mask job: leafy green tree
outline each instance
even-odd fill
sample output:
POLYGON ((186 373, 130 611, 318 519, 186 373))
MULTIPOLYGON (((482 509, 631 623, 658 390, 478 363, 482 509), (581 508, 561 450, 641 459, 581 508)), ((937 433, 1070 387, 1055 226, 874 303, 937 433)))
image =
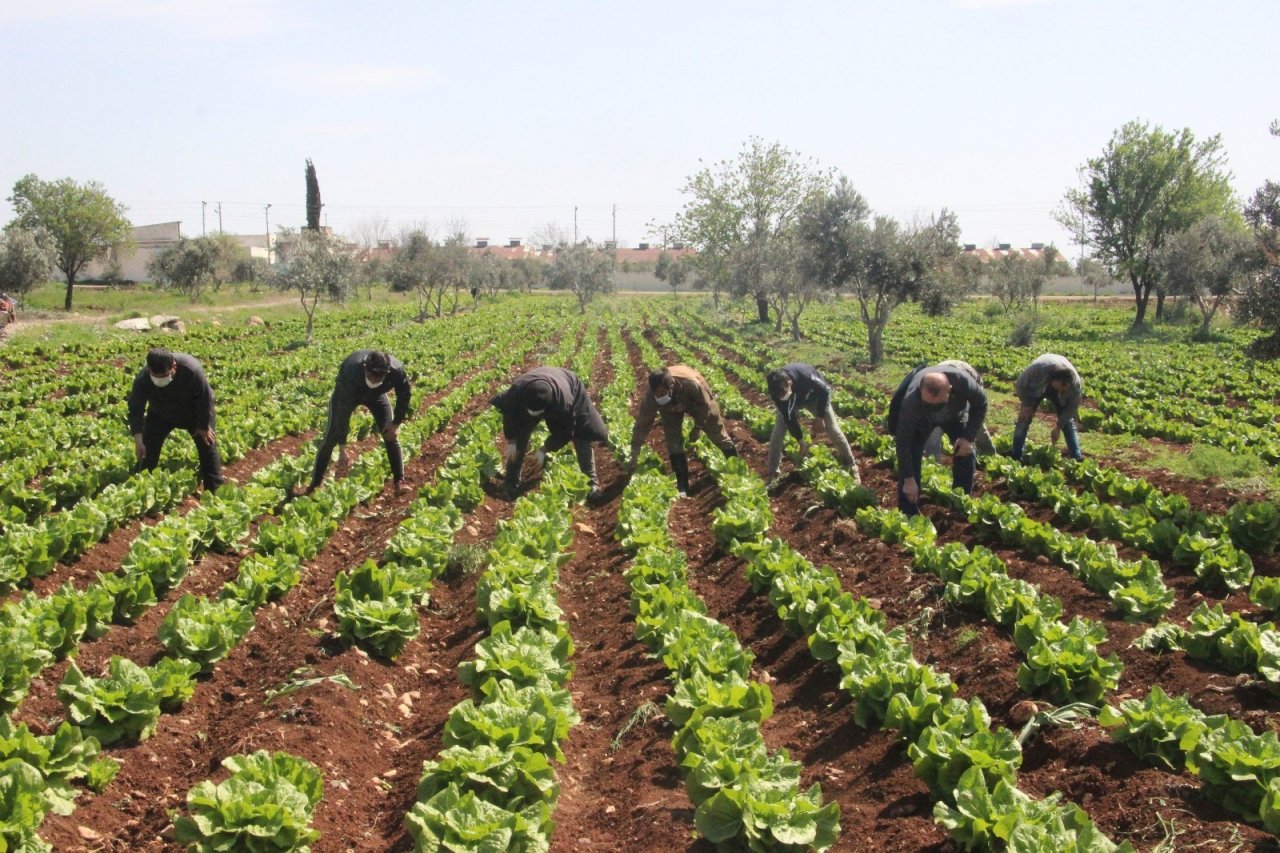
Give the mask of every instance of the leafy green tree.
POLYGON ((357 281, 354 258, 341 242, 321 231, 306 230, 297 235, 297 239, 288 242, 284 257, 273 273, 272 284, 278 290, 296 292, 307 316, 306 343, 312 343, 314 314, 321 299, 343 302, 357 281))
POLYGON ((75 280, 86 264, 107 256, 113 248, 127 246, 132 226, 125 217, 125 208, 110 197, 99 182, 78 183, 69 178, 45 182, 32 173, 16 181, 8 201, 14 206, 16 227, 32 230, 41 230, 48 234, 54 266, 64 274, 66 282, 64 310, 72 310, 75 280))
POLYGON ((1232 221, 1212 216, 1201 220, 1170 238, 1156 256, 1158 271, 1171 294, 1190 298, 1202 315, 1202 323, 1194 336, 1198 341, 1210 338, 1212 320, 1222 303, 1241 289, 1249 275, 1261 267, 1261 256, 1251 235, 1238 220, 1232 221))
POLYGON ((1091 257, 1081 257, 1076 266, 1076 273, 1081 279, 1084 285, 1092 289, 1094 303, 1098 301, 1100 289, 1111 285, 1113 280, 1106 267, 1096 259, 1091 257))
POLYGON ((1210 215, 1228 216, 1236 204, 1219 135, 1198 142, 1189 129, 1173 132, 1133 120, 1117 130, 1100 156, 1089 160, 1080 168, 1081 186, 1068 191, 1056 218, 1073 233, 1082 234, 1085 243, 1115 277, 1127 279, 1133 287, 1136 310, 1133 325, 1135 329, 1143 325, 1151 292, 1157 290, 1157 319, 1162 316, 1163 296, 1155 257, 1170 236, 1191 226, 1196 221, 1210 215))
POLYGON ((48 279, 54 269, 52 260, 40 233, 21 228, 10 228, 0 233, 0 290, 12 296, 22 297, 36 285, 48 279))
POLYGON ((734 296, 749 295, 755 297, 759 323, 769 322, 768 272, 777 269, 778 250, 789 243, 789 234, 806 199, 829 188, 832 173, 819 170, 815 163, 780 145, 751 137, 734 160, 724 160, 689 177, 681 191, 691 197, 666 233, 695 249, 698 273, 718 291, 726 287, 734 296))
POLYGON ((308 157, 305 168, 306 194, 306 206, 307 230, 316 231, 320 230, 320 215, 322 206, 318 181, 315 168, 312 162, 308 157))
POLYGON ((574 294, 578 300, 581 312, 585 314, 587 306, 595 297, 613 292, 614 259, 613 254, 601 251, 589 241, 577 245, 564 247, 559 250, 547 271, 547 283, 551 290, 566 290, 574 294))

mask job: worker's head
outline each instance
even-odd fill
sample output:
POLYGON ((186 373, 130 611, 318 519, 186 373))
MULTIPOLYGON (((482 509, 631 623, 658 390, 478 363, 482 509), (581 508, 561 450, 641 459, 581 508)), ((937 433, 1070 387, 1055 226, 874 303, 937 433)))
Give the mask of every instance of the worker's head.
POLYGON ((1060 394, 1068 391, 1073 384, 1073 376, 1071 370, 1061 367, 1052 369, 1049 375, 1049 385, 1060 394))
POLYGON ((778 401, 785 401, 791 396, 793 385, 791 376, 781 369, 774 369, 767 374, 766 380, 769 397, 778 401))
POLYGON ((663 406, 668 405, 671 401, 674 388, 674 379, 668 369, 664 367, 649 374, 648 381, 650 389, 658 405, 663 406))
POLYGON ((526 386, 523 397, 523 402, 528 415, 532 417, 540 417, 545 411, 552 400, 552 389, 550 383, 544 380, 539 379, 531 382, 526 386))
POLYGON ((366 384, 370 389, 380 387, 385 381, 390 371, 390 357, 388 353, 380 351, 373 351, 366 356, 363 363, 366 384))
POLYGON ((924 402, 931 405, 944 404, 948 401, 951 389, 950 382, 946 374, 940 371, 931 371, 924 375, 921 382, 921 396, 924 402))
POLYGON ((165 387, 171 383, 176 372, 177 362, 172 352, 162 348, 151 348, 147 354, 146 362, 151 381, 158 387, 165 387))

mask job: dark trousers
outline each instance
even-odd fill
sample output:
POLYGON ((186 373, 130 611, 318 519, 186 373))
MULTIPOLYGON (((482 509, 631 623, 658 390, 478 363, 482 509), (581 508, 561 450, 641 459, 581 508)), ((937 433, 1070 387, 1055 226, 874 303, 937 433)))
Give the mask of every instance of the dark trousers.
POLYGON ((195 425, 179 425, 148 413, 145 419, 142 436, 147 455, 140 466, 145 470, 152 470, 157 467, 164 444, 170 433, 177 428, 191 433, 198 453, 201 479, 205 490, 214 490, 224 483, 219 452, 216 443, 208 443, 195 434, 195 425))
MULTIPOLYGON (((952 455, 952 486, 960 488, 968 495, 972 492, 976 469, 976 455, 972 453, 967 456, 952 455)), ((908 449, 912 465, 911 470, 919 470, 922 463, 928 436, 913 441, 908 449)), ((898 507, 905 515, 912 516, 919 514, 918 504, 908 501, 903 490, 904 479, 900 474, 898 484, 898 507)), ((954 444, 963 434, 966 424, 958 420, 939 425, 954 444)), ((904 470, 903 460, 899 460, 899 468, 904 470)), ((918 483, 923 494, 923 485, 918 483)))
MULTIPOLYGON (((598 485, 593 446, 594 442, 589 439, 573 439, 572 442, 580 471, 588 478, 591 489, 595 489, 598 485)), ((514 489, 519 485, 521 471, 528 449, 528 442, 526 438, 523 442, 517 443, 517 454, 514 460, 507 464, 503 483, 509 488, 514 489)), ((555 450, 547 451, 544 443, 544 451, 551 453, 555 450)))
MULTIPOLYGON (((335 447, 346 443, 349 431, 350 421, 356 407, 331 398, 327 428, 318 452, 313 472, 311 487, 318 487, 323 480, 335 447)), ((383 434, 383 441, 394 480, 399 483, 404 478, 403 455, 399 439, 389 439, 383 434)), ((393 420, 392 408, 388 398, 384 393, 371 404, 365 404, 373 416, 380 434, 393 420)))

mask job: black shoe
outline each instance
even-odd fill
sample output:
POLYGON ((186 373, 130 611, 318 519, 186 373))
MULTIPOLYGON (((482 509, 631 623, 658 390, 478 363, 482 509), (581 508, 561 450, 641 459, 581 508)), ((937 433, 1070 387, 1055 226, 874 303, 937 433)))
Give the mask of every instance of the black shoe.
POLYGON ((605 496, 602 490, 597 487, 591 489, 586 499, 588 506, 599 506, 605 502, 605 496))

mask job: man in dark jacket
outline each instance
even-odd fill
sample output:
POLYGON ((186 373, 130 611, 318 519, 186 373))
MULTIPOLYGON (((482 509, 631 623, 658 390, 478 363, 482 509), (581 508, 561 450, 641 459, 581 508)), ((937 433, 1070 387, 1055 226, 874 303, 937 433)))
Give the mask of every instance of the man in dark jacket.
POLYGON ((534 457, 535 466, 540 471, 547 455, 572 442, 580 469, 588 478, 591 490, 587 501, 598 503, 603 496, 598 487, 592 444, 608 440, 607 428, 578 376, 567 369, 543 366, 534 369, 518 377, 509 388, 492 398, 491 405, 502 413, 504 435, 507 440, 504 493, 514 497, 531 436, 538 423, 545 420, 549 435, 534 457))
POLYGON ((941 427, 954 444, 952 468, 953 485, 971 493, 976 466, 973 443, 983 429, 988 406, 987 396, 976 371, 966 365, 940 364, 913 370, 901 383, 890 404, 889 428, 895 436, 898 470, 898 506, 906 515, 918 514, 919 485, 922 459, 926 442, 934 427, 941 427))
POLYGON ((647 391, 643 394, 636 414, 631 441, 629 468, 633 468, 638 454, 656 418, 661 417, 666 445, 680 496, 687 496, 689 488, 689 475, 683 435, 683 419, 686 414, 694 421, 693 437, 701 430, 728 457, 738 456, 737 450, 727 433, 719 407, 706 380, 693 368, 683 365, 673 365, 650 373, 647 391))
POLYGON ((1012 458, 1021 460, 1028 432, 1036 410, 1047 399, 1054 408, 1057 420, 1050 441, 1056 446, 1059 434, 1064 435, 1070 457, 1079 460, 1084 459, 1075 422, 1082 397, 1082 381, 1072 363, 1063 356, 1049 353, 1036 358, 1015 380, 1015 389, 1021 404, 1015 427, 1013 439, 1012 458))
POLYGON ((365 406, 373 416, 384 443, 396 491, 402 491, 404 474, 402 450, 398 440, 398 429, 409 413, 411 388, 403 363, 386 352, 370 350, 358 350, 349 355, 340 365, 334 390, 329 403, 327 428, 320 446, 307 494, 313 492, 322 482, 335 445, 339 451, 338 471, 346 470, 345 448, 352 414, 358 406, 365 406), (396 396, 394 413, 387 395, 387 391, 394 391, 396 396))
POLYGON ((162 448, 169 434, 176 428, 192 434, 197 450, 203 487, 207 490, 215 490, 224 482, 215 432, 215 404, 214 395, 200 362, 190 355, 153 347, 148 353, 145 367, 136 375, 128 400, 129 429, 134 438, 136 452, 141 468, 151 470, 157 466, 162 448))
POLYGON ((798 441, 802 457, 807 454, 808 446, 800 421, 800 412, 805 409, 822 421, 840 461, 856 482, 860 482, 860 474, 851 448, 831 404, 831 387, 810 364, 792 363, 768 372, 766 379, 768 393, 778 412, 770 442, 767 464, 769 481, 778 477, 786 433, 790 433, 798 441))

